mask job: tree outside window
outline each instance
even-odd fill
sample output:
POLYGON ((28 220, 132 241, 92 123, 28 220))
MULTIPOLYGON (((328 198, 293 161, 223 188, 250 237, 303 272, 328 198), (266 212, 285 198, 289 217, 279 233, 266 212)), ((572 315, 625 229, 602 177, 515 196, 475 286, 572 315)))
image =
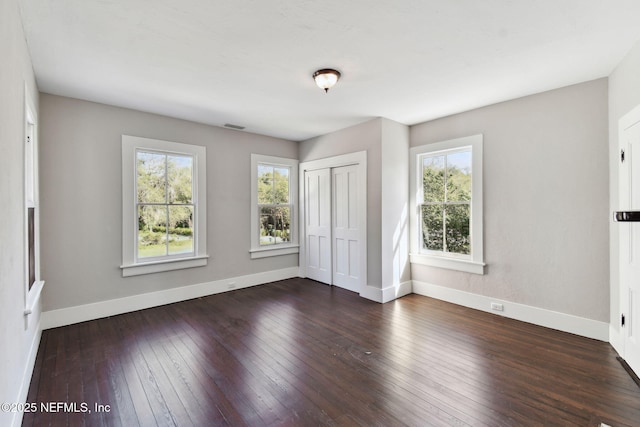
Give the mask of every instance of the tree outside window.
POLYGON ((259 242, 260 246, 270 245, 274 245, 291 242, 291 221, 292 205, 290 201, 290 167, 278 166, 266 164, 258 164, 257 188, 259 219, 259 242))
POLYGON ((432 155, 426 155, 422 157, 422 170, 423 202, 420 207, 422 244, 424 250, 455 254, 466 255, 471 254, 471 234, 470 229, 472 176, 471 165, 472 161, 470 148, 466 150, 458 150, 432 155))
POLYGON ((138 220, 137 241, 137 258, 162 257, 194 253, 194 215, 193 186, 194 158, 190 156, 138 150, 136 154, 136 183, 138 220))

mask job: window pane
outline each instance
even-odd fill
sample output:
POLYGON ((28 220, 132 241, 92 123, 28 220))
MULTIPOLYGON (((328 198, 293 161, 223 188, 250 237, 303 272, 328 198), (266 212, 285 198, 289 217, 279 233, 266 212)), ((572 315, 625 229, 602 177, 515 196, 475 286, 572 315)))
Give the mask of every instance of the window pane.
POLYGON ((163 256, 167 255, 166 236, 167 210, 165 206, 150 206, 144 205, 138 207, 138 258, 142 258, 159 256, 163 256))
POLYGON ((273 204, 273 167, 266 165, 258 165, 258 204, 273 204))
POLYGON ((470 254, 470 205, 466 204, 462 205, 448 205, 446 208, 446 242, 447 252, 462 254, 470 254))
POLYGON ((443 240, 443 205, 422 205, 421 211, 422 217, 422 230, 423 248, 429 250, 441 251, 444 249, 443 240))
POLYGON ((445 200, 445 182, 444 178, 445 168, 445 156, 423 157, 423 179, 424 201, 429 202, 441 202, 445 200))
POLYGON ((189 156, 181 156, 169 155, 167 159, 168 187, 168 203, 175 204, 189 204, 193 203, 192 199, 193 187, 193 157, 189 156))
POLYGON ((167 236, 169 241, 168 246, 168 251, 169 255, 181 254, 186 253, 190 253, 194 251, 193 230, 193 206, 169 206, 169 227, 167 232, 167 236))
POLYGON ((28 270, 29 276, 28 289, 31 289, 34 284, 36 280, 36 268, 35 245, 35 208, 31 207, 28 210, 28 270))
POLYGON ((261 205, 260 210, 260 245, 269 245, 290 242, 291 237, 290 232, 291 210, 290 206, 265 207, 261 205))
POLYGON ((136 181, 138 202, 143 203, 165 203, 165 188, 166 184, 165 169, 166 156, 162 154, 143 152, 138 151, 137 154, 137 183, 136 181))
POLYGON ((274 168, 274 200, 270 203, 277 204, 289 204, 289 168, 274 168))
POLYGON ((447 155, 447 181, 446 185, 447 195, 447 201, 471 201, 471 152, 467 151, 447 155))

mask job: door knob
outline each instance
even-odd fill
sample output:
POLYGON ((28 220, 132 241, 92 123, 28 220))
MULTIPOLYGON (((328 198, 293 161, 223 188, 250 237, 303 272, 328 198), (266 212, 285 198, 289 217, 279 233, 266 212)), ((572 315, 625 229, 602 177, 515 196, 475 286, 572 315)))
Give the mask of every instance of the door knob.
POLYGON ((640 211, 618 211, 614 212, 614 221, 619 222, 640 222, 640 211))

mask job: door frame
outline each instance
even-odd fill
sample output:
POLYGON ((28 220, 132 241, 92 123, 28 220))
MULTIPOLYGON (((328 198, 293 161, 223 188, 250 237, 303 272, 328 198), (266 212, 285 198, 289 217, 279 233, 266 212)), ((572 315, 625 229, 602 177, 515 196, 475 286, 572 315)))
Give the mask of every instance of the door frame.
MULTIPOLYGON (((305 218, 305 201, 306 197, 305 178, 305 172, 321 169, 334 168, 353 165, 357 165, 358 181, 358 196, 359 252, 361 255, 359 261, 360 274, 359 292, 361 295, 367 284, 367 234, 366 230, 367 224, 367 151, 361 151, 352 153, 299 163, 299 212, 300 218, 305 218)), ((300 231, 299 235, 301 240, 300 244, 299 259, 299 277, 306 277, 306 254, 307 248, 306 237, 306 233, 304 221, 300 221, 300 231)))

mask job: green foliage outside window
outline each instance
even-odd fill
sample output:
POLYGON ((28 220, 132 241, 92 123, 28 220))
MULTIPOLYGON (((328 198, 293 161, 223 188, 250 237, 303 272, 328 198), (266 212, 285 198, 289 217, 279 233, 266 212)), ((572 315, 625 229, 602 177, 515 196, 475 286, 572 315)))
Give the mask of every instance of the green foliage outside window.
POLYGON ((193 190, 193 171, 194 157, 140 151, 136 155, 137 171, 136 181, 138 216, 138 258, 174 255, 184 253, 190 253, 194 251, 193 229, 194 215, 193 190))
POLYGON ((291 232, 290 228, 291 220, 291 206, 289 198, 290 194, 289 184, 290 172, 289 167, 280 167, 271 165, 261 164, 258 167, 258 200, 260 228, 260 245, 270 245, 274 244, 287 243, 291 241, 291 232))
POLYGON ((423 190, 424 202, 421 207, 421 215, 423 248, 429 250, 468 255, 471 249, 470 219, 471 211, 471 151, 458 151, 451 153, 424 157, 422 162, 423 170, 423 190))

